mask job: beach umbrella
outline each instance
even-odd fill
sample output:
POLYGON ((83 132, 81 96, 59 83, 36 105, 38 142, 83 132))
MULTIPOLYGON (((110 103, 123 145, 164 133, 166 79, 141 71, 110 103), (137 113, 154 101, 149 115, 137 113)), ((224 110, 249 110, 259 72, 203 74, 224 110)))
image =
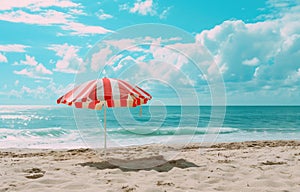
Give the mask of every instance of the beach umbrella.
MULTIPOLYGON (((68 92, 64 95, 57 99, 57 104, 64 104, 78 108, 86 108, 96 110, 100 110, 104 107, 104 139, 105 157, 106 155, 106 151, 107 145, 106 138, 107 134, 106 129, 106 107, 112 108, 113 107, 133 107, 140 106, 147 103, 152 97, 151 95, 136 85, 132 85, 125 81, 119 79, 107 78, 105 78, 88 81, 77 86, 68 92)), ((143 109, 140 107, 140 116, 143 109)))

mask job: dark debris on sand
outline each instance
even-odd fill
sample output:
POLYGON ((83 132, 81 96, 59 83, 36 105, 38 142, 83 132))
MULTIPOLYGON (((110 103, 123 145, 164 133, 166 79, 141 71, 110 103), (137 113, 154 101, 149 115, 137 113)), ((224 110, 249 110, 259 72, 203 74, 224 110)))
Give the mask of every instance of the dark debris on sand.
POLYGON ((220 143, 212 145, 211 144, 211 148, 215 148, 232 149, 240 149, 253 148, 272 147, 281 147, 290 146, 288 147, 300 146, 300 141, 287 141, 281 140, 283 141, 252 141, 240 142, 224 143, 220 143))

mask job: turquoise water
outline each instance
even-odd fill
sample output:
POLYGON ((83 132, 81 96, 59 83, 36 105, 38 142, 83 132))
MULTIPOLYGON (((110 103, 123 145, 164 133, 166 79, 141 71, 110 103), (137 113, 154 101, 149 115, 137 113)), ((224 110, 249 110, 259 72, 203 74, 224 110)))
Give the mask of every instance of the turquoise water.
MULTIPOLYGON (((120 108, 107 110, 107 127, 108 147, 148 144, 151 143, 161 143, 165 144, 172 143, 209 142, 221 142, 255 140, 294 139, 300 140, 300 107, 284 106, 227 106, 223 124, 220 124, 223 118, 222 113, 223 108, 214 107, 214 111, 215 116, 212 115, 212 108, 208 107, 152 106, 143 106, 142 116, 139 116, 140 108, 120 108)), ((103 111, 96 111, 84 109, 74 109, 70 107, 44 106, 1 106, 0 111, 0 148, 67 148, 90 147, 103 147, 104 136, 103 127, 103 111)))

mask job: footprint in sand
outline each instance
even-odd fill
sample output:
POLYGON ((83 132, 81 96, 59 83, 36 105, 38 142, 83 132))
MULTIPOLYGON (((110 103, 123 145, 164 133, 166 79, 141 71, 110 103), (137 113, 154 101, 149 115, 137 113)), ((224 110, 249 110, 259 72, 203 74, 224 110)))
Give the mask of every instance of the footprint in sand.
POLYGON ((46 172, 38 168, 30 168, 32 169, 28 169, 23 172, 27 173, 25 176, 26 178, 31 179, 35 179, 43 177, 45 173, 46 172))

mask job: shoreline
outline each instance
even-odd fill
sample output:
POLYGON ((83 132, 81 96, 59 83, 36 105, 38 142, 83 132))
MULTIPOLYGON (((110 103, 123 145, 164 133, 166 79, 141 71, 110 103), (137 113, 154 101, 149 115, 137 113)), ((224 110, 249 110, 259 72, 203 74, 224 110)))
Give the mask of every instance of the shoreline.
MULTIPOLYGON (((111 144, 107 146, 107 150, 112 150, 120 148, 124 148, 128 149, 136 147, 151 146, 177 147, 176 148, 194 145, 194 146, 198 146, 200 148, 207 148, 212 147, 214 148, 219 145, 225 146, 232 145, 244 145, 254 143, 259 143, 260 145, 264 144, 265 145, 270 145, 271 142, 273 146, 281 146, 295 142, 300 142, 300 139, 270 139, 266 140, 245 140, 240 141, 228 140, 229 141, 223 140, 212 142, 206 142, 208 143, 202 142, 195 142, 193 141, 189 143, 186 143, 181 140, 179 140, 175 142, 173 141, 169 143, 163 144, 157 143, 135 144, 120 146, 111 144)), ((70 147, 63 147, 59 148, 53 147, 52 148, 48 147, 1 147, 0 145, 0 152, 9 150, 10 151, 26 150, 33 151, 40 151, 38 150, 47 151, 49 150, 62 151, 86 149, 97 150, 97 151, 102 150, 104 150, 104 148, 87 147, 83 145, 82 146, 70 147)))
POLYGON ((162 146, 158 144, 112 148, 107 149, 107 157, 105 160, 103 148, 95 150, 83 148, 79 149, 0 149, 0 191, 51 191, 55 190, 62 191, 143 191, 196 191, 241 191, 297 191, 300 187, 300 141, 290 140, 279 140, 275 141, 254 141, 236 142, 216 143, 208 147, 202 146, 198 143, 190 144, 182 148, 178 146, 162 146))

